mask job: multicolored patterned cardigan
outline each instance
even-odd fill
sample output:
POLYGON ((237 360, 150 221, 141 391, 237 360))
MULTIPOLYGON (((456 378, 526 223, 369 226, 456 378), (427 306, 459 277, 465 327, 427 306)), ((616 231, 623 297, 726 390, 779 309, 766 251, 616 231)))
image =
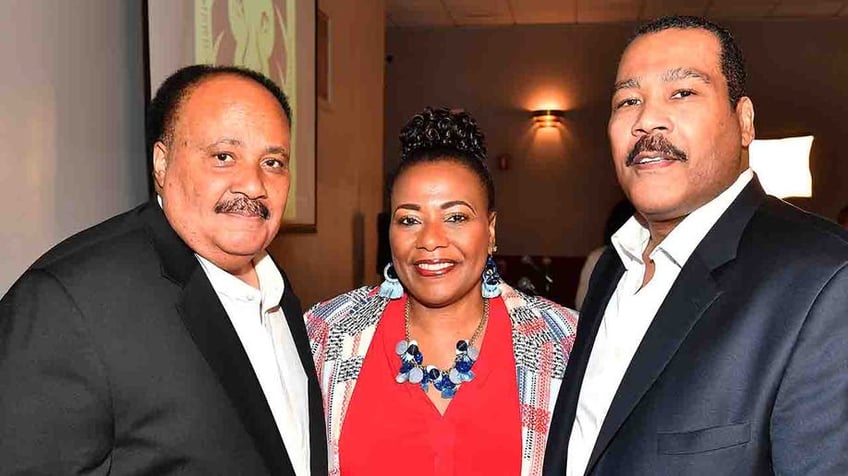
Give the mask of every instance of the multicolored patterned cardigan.
MULTIPOLYGON (((542 298, 528 296, 505 284, 501 284, 502 295, 511 321, 522 424, 522 476, 541 476, 544 453, 551 416, 577 329, 577 316, 575 312, 542 298)), ((327 424, 330 475, 339 476, 339 443, 344 419, 365 355, 389 299, 377 295, 375 288, 363 287, 316 305, 306 313, 307 329, 318 376, 323 392, 327 424)))

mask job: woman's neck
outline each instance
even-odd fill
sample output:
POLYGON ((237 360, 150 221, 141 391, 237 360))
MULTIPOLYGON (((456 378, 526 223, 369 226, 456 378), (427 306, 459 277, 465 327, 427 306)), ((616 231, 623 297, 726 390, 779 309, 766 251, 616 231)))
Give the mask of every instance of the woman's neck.
POLYGON ((466 339, 470 338, 469 332, 473 332, 482 318, 484 306, 482 296, 474 296, 443 307, 430 307, 410 296, 409 319, 410 328, 428 335, 462 336, 466 339))

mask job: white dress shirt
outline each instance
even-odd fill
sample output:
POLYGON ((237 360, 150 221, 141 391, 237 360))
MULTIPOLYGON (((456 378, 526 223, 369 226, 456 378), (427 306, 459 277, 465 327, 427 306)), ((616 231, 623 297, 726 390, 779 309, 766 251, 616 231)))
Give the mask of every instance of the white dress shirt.
POLYGON ((612 236, 611 241, 625 267, 625 271, 607 305, 589 359, 579 395, 575 419, 570 436, 567 457, 566 476, 582 476, 585 472, 597 438, 612 401, 631 361, 646 332, 684 265, 698 245, 751 179, 754 173, 747 168, 728 189, 684 218, 649 255, 655 266, 654 274, 649 283, 642 287, 646 267, 642 257, 650 238, 649 230, 632 217, 612 236))
POLYGON ((261 289, 256 289, 202 257, 195 254, 233 325, 258 379, 296 474, 300 476, 310 475, 310 457, 308 415, 307 379, 287 323, 279 304, 284 292, 284 282, 282 276, 270 256, 263 252, 253 260, 261 289))

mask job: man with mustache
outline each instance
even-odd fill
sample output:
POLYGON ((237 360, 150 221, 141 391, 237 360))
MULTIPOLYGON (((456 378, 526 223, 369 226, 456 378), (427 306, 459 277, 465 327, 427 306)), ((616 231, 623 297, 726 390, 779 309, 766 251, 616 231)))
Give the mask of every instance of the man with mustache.
POLYGON ((745 72, 741 53, 727 29, 697 17, 665 17, 640 27, 620 57, 608 128, 617 179, 638 213, 617 231, 595 269, 582 310, 577 336, 552 420, 544 467, 545 475, 655 475, 848 474, 848 235, 834 224, 766 195, 748 165, 746 151, 754 136, 752 100, 745 95, 745 72))
POLYGON ((175 73, 162 84, 148 111, 148 134, 157 197, 148 203, 69 238, 39 259, 0 301, 0 474, 185 474, 326 475, 326 452, 322 404, 299 302, 289 282, 265 250, 280 228, 289 188, 291 112, 286 97, 274 83, 256 72, 232 67, 190 66, 175 73))

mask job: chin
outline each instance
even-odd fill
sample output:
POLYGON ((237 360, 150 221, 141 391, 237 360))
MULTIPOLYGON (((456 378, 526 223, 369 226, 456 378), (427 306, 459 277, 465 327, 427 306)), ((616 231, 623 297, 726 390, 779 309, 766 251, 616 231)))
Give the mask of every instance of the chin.
POLYGON ((647 218, 654 220, 660 219, 660 220, 676 218, 675 215, 682 207, 683 203, 682 197, 677 193, 665 193, 659 192, 655 189, 651 190, 647 190, 635 191, 628 196, 635 209, 647 218))
POLYGON ((434 287, 426 289, 412 290, 416 300, 423 305, 429 308, 441 308, 453 304, 462 300, 465 296, 465 294, 458 294, 456 287, 452 286, 448 289, 438 289, 434 287))
POLYGON ((235 256, 247 256, 254 257, 263 251, 268 246, 264 241, 256 240, 247 241, 241 240, 236 241, 224 240, 219 241, 219 248, 226 253, 235 256))

